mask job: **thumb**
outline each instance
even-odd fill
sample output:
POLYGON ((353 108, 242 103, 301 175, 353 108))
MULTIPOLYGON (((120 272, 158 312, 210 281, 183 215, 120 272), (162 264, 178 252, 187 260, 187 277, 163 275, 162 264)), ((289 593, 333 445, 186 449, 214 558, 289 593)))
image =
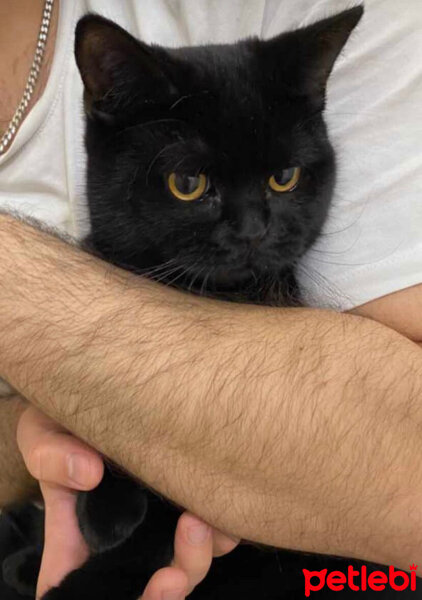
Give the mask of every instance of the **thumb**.
POLYGON ((86 544, 80 531, 76 515, 76 493, 67 489, 47 483, 40 484, 45 504, 45 524, 44 549, 37 589, 37 600, 41 598, 50 588, 58 586, 67 574, 80 566, 87 560, 89 553, 86 544))

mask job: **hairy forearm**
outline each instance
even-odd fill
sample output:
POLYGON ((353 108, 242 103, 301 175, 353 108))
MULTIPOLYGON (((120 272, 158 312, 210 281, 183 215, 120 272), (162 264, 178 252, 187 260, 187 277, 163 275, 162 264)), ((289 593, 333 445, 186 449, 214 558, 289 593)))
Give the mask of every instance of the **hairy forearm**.
POLYGON ((57 240, 5 217, 0 218, 1 267, 0 326, 3 333, 0 351, 1 374, 38 407, 157 490, 221 528, 248 539, 281 546, 356 556, 384 562, 418 560, 422 541, 422 471, 419 458, 422 451, 421 425, 422 355, 418 347, 388 329, 364 319, 320 311, 270 309, 212 302, 160 287, 105 264, 57 240))
POLYGON ((38 487, 35 481, 29 474, 25 466, 17 445, 16 438, 16 432, 18 421, 26 406, 23 400, 17 397, 4 399, 0 398, 0 508, 16 502, 27 499, 36 495, 38 487))

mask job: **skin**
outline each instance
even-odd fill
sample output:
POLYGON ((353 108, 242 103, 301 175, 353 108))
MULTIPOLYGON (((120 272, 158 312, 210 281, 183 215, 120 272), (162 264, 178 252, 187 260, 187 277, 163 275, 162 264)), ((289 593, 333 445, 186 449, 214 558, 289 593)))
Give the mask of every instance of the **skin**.
MULTIPOLYGON (((17 107, 22 96, 33 59, 36 46, 44 0, 3 0, 0 4, 0 55, 2 59, 0 63, 0 135, 5 131, 17 107)), ((42 70, 41 70, 33 96, 28 107, 28 113, 41 95, 45 87, 51 67, 57 27, 59 2, 56 1, 53 11, 42 70)))
MULTIPOLYGON (((13 398, 9 403, 0 403, 3 456, 9 458, 2 463, 0 486, 0 506, 26 497, 36 492, 35 479, 43 482, 43 490, 47 500, 47 513, 50 506, 55 509, 61 523, 70 523, 71 539, 76 540, 77 552, 67 553, 60 540, 55 539, 56 530, 52 527, 51 534, 47 532, 47 552, 40 578, 39 590, 44 591, 61 580, 62 576, 79 565, 86 555, 86 549, 74 526, 73 507, 66 519, 66 510, 73 498, 75 489, 92 489, 102 475, 102 464, 93 450, 63 430, 53 422, 33 408, 27 409, 25 403, 18 398, 13 398), (68 476, 68 459, 76 453, 81 461, 79 483, 68 476), (18 438, 19 446, 29 471, 19 458, 15 436, 11 434, 19 418, 20 422, 18 438), (61 564, 57 565, 57 555, 61 556, 61 564), (28 473, 33 473, 34 479, 28 473), (49 501, 52 494, 53 501, 49 501)), ((369 303, 352 311, 387 323, 415 340, 422 338, 417 314, 421 307, 422 286, 416 286, 369 303)), ((188 552, 179 561, 185 566, 184 571, 163 570, 154 577, 144 596, 153 598, 167 587, 188 589, 188 583, 184 580, 185 574, 197 569, 197 559, 188 552), (187 557, 191 562, 186 566, 187 557)), ((234 542, 215 531, 214 536, 214 555, 220 555, 230 550, 234 542)))
MULTIPOLYGON (((99 482, 103 473, 103 464, 98 454, 88 446, 71 435, 35 408, 31 407, 25 410, 20 418, 17 433, 17 442, 28 470, 40 484, 44 499, 46 512, 46 545, 38 584, 37 597, 41 597, 51 587, 58 584, 69 571, 81 565, 87 558, 88 552, 75 520, 75 507, 76 491, 93 489, 99 482), (69 459, 78 457, 77 481, 69 473, 69 459)), ((237 541, 230 539, 192 515, 184 512, 179 521, 175 537, 175 555, 171 567, 158 571, 150 581, 141 600, 158 600, 166 593, 178 594, 175 598, 183 598, 201 581, 208 571, 213 556, 220 556, 230 551, 237 545, 237 541)))
POLYGON ((0 309, 0 324, 3 334, 0 359, 4 375, 29 401, 71 432, 98 449, 145 482, 217 528, 254 541, 312 551, 352 556, 405 568, 422 557, 421 507, 422 483, 420 424, 422 417, 419 399, 422 388, 422 355, 418 346, 392 330, 368 319, 308 309, 288 310, 227 304, 191 297, 125 273, 4 215, 0 221, 2 299, 0 309), (108 422, 126 434, 120 438, 103 426, 108 422))
POLYGON ((422 284, 411 287, 372 301, 353 310, 352 314, 360 315, 382 323, 395 330, 412 340, 420 344, 422 340, 422 322, 420 318, 422 307, 422 284))
MULTIPOLYGON (((45 500, 47 516, 46 549, 38 587, 39 596, 61 580, 66 573, 80 565, 86 559, 87 551, 74 520, 74 490, 93 489, 102 476, 102 463, 93 450, 69 434, 34 408, 25 409, 25 403, 16 397, 12 402, 0 404, 4 432, 3 441, 12 443, 12 447, 3 446, 9 459, 18 457, 15 447, 15 437, 8 435, 10 425, 19 418, 18 443, 29 472, 40 481, 45 500), (78 481, 68 475, 69 458, 77 455, 79 460, 78 481), (60 522, 60 527, 54 527, 55 522, 60 522)), ((175 559, 171 568, 162 569, 152 578, 143 595, 144 600, 160 599, 164 593, 172 593, 177 597, 183 598, 205 575, 211 561, 212 551, 206 538, 203 543, 191 544, 188 532, 189 524, 206 525, 194 516, 186 514, 182 516, 177 530, 175 542, 175 559)), ((412 330, 412 323, 418 324, 415 313, 421 308, 419 303, 421 287, 417 286, 372 302, 352 312, 379 319, 383 318, 391 324, 391 318, 395 319, 393 326, 418 340, 419 330, 412 330), (401 298, 407 310, 399 312, 401 298), (396 314, 403 315, 399 321, 396 314)), ((18 465, 12 465, 12 470, 7 472, 16 476, 6 478, 20 487, 3 486, 0 501, 4 504, 28 494, 32 481, 28 475, 21 460, 18 465)), ((213 530, 213 555, 219 556, 229 552, 237 543, 215 530, 213 530)))

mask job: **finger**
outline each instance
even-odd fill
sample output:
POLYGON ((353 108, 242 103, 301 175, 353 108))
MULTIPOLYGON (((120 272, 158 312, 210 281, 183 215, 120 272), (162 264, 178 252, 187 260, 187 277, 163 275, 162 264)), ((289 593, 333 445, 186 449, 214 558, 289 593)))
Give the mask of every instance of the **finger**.
POLYGON ((184 600, 188 592, 188 579, 186 574, 180 568, 168 567, 157 571, 150 580, 142 596, 141 600, 184 600))
POLYGON ((174 556, 173 565, 183 570, 188 575, 188 590, 190 591, 204 579, 211 565, 213 544, 211 527, 196 517, 188 513, 184 513, 179 519, 175 536, 174 556))
POLYGON ((89 552, 79 528, 75 510, 76 502, 76 494, 66 489, 42 483, 41 487, 45 504, 45 541, 42 561, 37 588, 37 599, 42 597, 49 589, 58 585, 69 572, 79 567, 87 560, 89 552))
POLYGON ((219 557, 227 554, 234 550, 240 542, 240 538, 231 537, 225 534, 218 530, 213 529, 213 557, 219 557))
POLYGON ((89 490, 97 486, 103 477, 103 462, 100 456, 92 449, 81 441, 69 434, 58 425, 37 410, 31 407, 22 416, 18 424, 17 437, 18 445, 28 469, 32 476, 38 480, 78 490, 89 490))

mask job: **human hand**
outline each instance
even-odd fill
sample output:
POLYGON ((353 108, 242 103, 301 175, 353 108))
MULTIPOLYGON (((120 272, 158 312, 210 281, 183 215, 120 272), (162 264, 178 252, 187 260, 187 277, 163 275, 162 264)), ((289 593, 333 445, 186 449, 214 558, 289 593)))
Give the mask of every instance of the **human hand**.
POLYGON ((206 577, 212 562, 212 558, 225 555, 233 550, 238 545, 239 540, 230 537, 217 530, 212 528, 200 519, 186 511, 179 519, 175 535, 174 558, 171 566, 157 571, 150 580, 140 600, 183 600, 206 577))
POLYGON ((54 422, 34 408, 30 407, 22 415, 19 421, 17 432, 18 445, 28 469, 32 476, 39 481, 45 504, 45 544, 37 588, 37 598, 41 597, 52 587, 57 586, 69 572, 81 566, 88 557, 88 549, 79 529, 75 509, 77 492, 83 490, 91 490, 99 484, 103 475, 103 462, 99 454, 82 442, 75 438, 54 422))
MULTIPOLYGON (((39 481, 45 504, 46 515, 44 551, 37 589, 37 598, 42 597, 50 588, 58 585, 69 572, 79 567, 88 557, 88 549, 80 532, 75 512, 76 497, 77 491, 93 489, 101 480, 103 473, 103 463, 100 457, 93 449, 74 437, 33 407, 26 410, 21 417, 18 428, 18 444, 28 470, 39 481)), ((238 542, 207 525, 193 515, 185 513, 179 519, 175 537, 175 553, 172 565, 156 572, 145 589, 142 600, 158 600, 170 593, 169 598, 182 599, 206 576, 214 556, 220 556, 232 551, 238 542)))

